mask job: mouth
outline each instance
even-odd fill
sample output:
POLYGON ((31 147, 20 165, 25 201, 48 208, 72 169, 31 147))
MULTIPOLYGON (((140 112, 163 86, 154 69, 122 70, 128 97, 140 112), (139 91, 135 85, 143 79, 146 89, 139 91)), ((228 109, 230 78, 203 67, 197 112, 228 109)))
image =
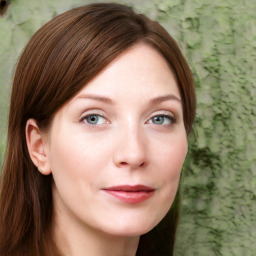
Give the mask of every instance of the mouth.
POLYGON ((144 201, 152 197, 155 191, 155 188, 143 185, 133 185, 135 186, 129 185, 119 185, 121 186, 116 186, 105 188, 104 187, 103 191, 121 201, 125 203, 134 204, 136 204, 144 201))

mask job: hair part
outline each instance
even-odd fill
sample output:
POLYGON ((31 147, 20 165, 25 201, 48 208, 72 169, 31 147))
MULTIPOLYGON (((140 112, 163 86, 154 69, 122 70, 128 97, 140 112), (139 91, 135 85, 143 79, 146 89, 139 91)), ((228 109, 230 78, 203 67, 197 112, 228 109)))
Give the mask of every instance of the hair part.
MULTIPOLYGON (((112 3, 92 4, 68 11, 56 17, 37 31, 25 48, 19 60, 13 82, 9 116, 7 147, 1 182, 0 195, 0 256, 28 255, 39 256, 57 255, 57 249, 51 239, 51 231, 53 215, 52 190, 52 175, 46 176, 40 174, 30 158, 26 144, 25 131, 26 121, 30 118, 37 120, 39 127, 43 129, 47 129, 56 111, 75 95, 92 79, 117 57, 131 47, 138 43, 145 43, 158 50, 169 64, 177 80, 182 102, 184 123, 187 134, 191 132, 193 122, 195 115, 195 91, 191 71, 176 42, 162 26, 141 14, 137 14, 130 7, 112 3)), ((172 253, 179 213, 179 199, 176 195, 175 202, 164 220, 153 230, 141 238, 137 255, 168 255, 172 253), (161 239, 164 243, 159 242, 159 233, 166 234, 161 239), (152 244, 150 252, 145 249, 149 247, 146 240, 152 244), (165 227, 166 231, 162 232, 165 227)))

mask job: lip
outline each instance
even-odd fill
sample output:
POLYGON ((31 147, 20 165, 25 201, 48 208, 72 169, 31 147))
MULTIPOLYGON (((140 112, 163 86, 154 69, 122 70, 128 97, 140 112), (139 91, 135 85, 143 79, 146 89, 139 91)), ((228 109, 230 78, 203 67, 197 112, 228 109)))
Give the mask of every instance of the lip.
POLYGON ((123 202, 131 204, 136 204, 144 201, 152 197, 155 191, 155 188, 143 185, 118 185, 120 186, 116 186, 105 188, 104 187, 103 191, 116 198, 123 202))

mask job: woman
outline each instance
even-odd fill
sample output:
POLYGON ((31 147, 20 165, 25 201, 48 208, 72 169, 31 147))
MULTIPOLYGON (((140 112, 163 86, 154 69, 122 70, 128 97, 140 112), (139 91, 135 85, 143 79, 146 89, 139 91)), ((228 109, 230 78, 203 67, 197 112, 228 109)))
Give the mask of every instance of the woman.
POLYGON ((71 10, 55 18, 42 27, 31 39, 20 58, 14 79, 10 107, 7 150, 1 183, 0 208, 0 255, 71 255, 172 255, 179 212, 179 193, 177 193, 181 168, 187 152, 187 137, 191 130, 195 114, 195 95, 192 76, 188 65, 173 38, 157 23, 123 5, 110 4, 94 4, 71 10))

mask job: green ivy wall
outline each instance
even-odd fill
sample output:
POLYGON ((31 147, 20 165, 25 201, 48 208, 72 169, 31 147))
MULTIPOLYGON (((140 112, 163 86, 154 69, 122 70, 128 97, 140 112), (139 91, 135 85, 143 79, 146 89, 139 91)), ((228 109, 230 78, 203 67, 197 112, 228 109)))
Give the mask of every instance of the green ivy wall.
MULTIPOLYGON (((119 0, 119 2, 128 4, 156 19, 168 30, 179 43, 192 68, 196 85, 198 107, 194 134, 190 139, 190 150, 183 170, 182 181, 183 201, 181 221, 179 229, 175 256, 213 256, 217 255, 232 256, 256 256, 256 105, 255 101, 256 93, 256 0, 172 0, 119 0)), ((6 138, 7 113, 12 76, 20 52, 31 36, 39 27, 54 16, 73 7, 92 2, 79 0, 68 1, 62 0, 13 0, 6 13, 0 17, 0 164, 3 164, 6 138)))

